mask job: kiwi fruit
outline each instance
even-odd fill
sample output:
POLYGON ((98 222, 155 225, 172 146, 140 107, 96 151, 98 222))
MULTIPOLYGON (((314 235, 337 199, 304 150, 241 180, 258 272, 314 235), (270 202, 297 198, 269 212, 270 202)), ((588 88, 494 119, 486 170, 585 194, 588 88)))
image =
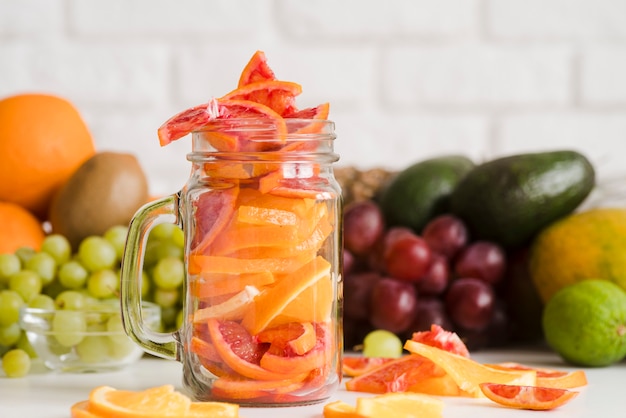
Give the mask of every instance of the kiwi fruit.
POLYGON ((49 220, 52 233, 61 234, 68 239, 75 251, 83 239, 92 235, 103 235, 110 227, 118 225, 128 225, 133 216, 140 207, 148 201, 149 195, 147 178, 136 157, 132 154, 113 152, 98 152, 82 164, 55 194, 50 207, 49 220))

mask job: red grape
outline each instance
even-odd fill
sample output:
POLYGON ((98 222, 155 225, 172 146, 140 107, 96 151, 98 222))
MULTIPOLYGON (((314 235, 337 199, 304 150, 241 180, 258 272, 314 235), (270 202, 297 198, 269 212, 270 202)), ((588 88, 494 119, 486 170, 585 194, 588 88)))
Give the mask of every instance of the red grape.
POLYGON ((447 287, 449 282, 449 266, 444 256, 433 252, 430 265, 425 275, 415 283, 419 294, 432 295, 439 295, 443 293, 447 287))
POLYGON ((445 305, 440 299, 432 297, 420 297, 418 303, 415 316, 410 325, 406 337, 407 339, 411 337, 414 332, 430 330, 432 324, 436 324, 449 331, 453 330, 453 325, 446 312, 445 305))
POLYGON ((384 249, 384 260, 386 273, 395 278, 408 281, 416 281, 422 278, 427 272, 431 262, 431 252, 425 241, 416 235, 414 236, 404 236, 392 241, 389 247, 384 249))
POLYGON ((455 271, 459 277, 471 277, 480 279, 490 284, 497 284, 502 278, 506 268, 506 255, 503 249, 498 245, 494 243, 486 241, 476 241, 467 246, 459 255, 455 263, 455 271))
POLYGON ((370 322, 375 328, 388 330, 397 334, 406 331, 414 318, 417 307, 417 294, 412 284, 391 278, 384 277, 374 284, 370 296, 370 322))
POLYGON ((445 297, 445 302, 447 311, 450 317, 455 324, 465 329, 479 331, 487 327, 491 321, 494 309, 496 295, 491 285, 479 279, 473 278, 460 278, 451 283, 445 297))
POLYGON ((370 250, 384 233, 385 224, 382 212, 378 205, 372 201, 366 200, 353 203, 347 207, 343 215, 344 243, 344 247, 357 256, 364 255, 370 250))
POLYGON ((374 284, 381 279, 380 275, 375 272, 364 272, 347 275, 344 280, 343 290, 344 300, 344 315, 348 318, 359 320, 368 319, 369 311, 370 295, 374 284))
POLYGON ((342 254, 343 256, 343 276, 349 275, 353 270, 354 270, 356 261, 354 256, 351 252, 346 249, 344 249, 342 254))
POLYGON ((454 215, 444 214, 432 219, 425 227, 422 233, 424 239, 432 251, 436 252, 444 256, 450 261, 460 250, 467 245, 469 236, 467 228, 463 221, 454 215))

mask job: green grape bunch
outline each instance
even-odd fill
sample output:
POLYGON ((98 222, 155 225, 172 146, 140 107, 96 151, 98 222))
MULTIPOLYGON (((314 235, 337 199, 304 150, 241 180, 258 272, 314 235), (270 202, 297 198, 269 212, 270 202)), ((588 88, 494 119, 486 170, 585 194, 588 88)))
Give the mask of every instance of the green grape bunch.
MULTIPOLYGON (((85 238, 74 253, 67 238, 59 234, 51 234, 46 236, 39 250, 23 247, 12 253, 0 254, 0 355, 2 359, 2 369, 6 377, 20 377, 28 374, 36 354, 19 322, 20 309, 24 306, 69 312, 56 316, 54 327, 59 330, 68 330, 61 337, 68 346, 75 342, 72 330, 82 326, 70 312, 81 310, 98 302, 119 300, 120 278, 120 265, 128 231, 128 226, 118 225, 109 229, 101 236, 90 236, 85 238)), ((141 284, 143 300, 156 303, 161 309, 161 323, 158 331, 173 331, 179 327, 182 316, 183 284, 185 279, 184 256, 184 233, 178 226, 171 224, 158 224, 151 230, 146 247, 141 284)), ((88 348, 90 340, 82 344, 88 348)))

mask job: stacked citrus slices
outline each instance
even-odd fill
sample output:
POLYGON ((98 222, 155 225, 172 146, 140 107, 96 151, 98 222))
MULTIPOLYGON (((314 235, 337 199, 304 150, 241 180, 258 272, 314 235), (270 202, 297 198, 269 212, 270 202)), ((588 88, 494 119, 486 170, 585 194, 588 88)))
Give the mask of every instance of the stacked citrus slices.
MULTIPOLYGON (((346 382, 347 390, 379 394, 397 393, 442 396, 458 396, 480 398, 487 398, 503 406, 521 409, 542 410, 554 409, 568 402, 579 394, 574 389, 587 385, 585 371, 579 370, 569 372, 549 369, 535 368, 516 363, 483 364, 472 360, 464 343, 456 334, 446 331, 434 324, 430 331, 417 332, 406 342, 404 347, 410 354, 397 359, 372 358, 365 360, 354 360, 348 356, 344 360, 344 373, 348 372, 352 379, 346 382)), ((336 403, 326 407, 325 418, 350 417, 357 411, 354 407, 340 403, 336 403)), ((440 416, 438 411, 431 416, 440 416)))
POLYGON ((222 97, 179 113, 163 124, 158 131, 160 143, 165 145, 192 132, 217 157, 203 163, 207 187, 191 194, 194 222, 188 257, 191 333, 185 350, 194 354, 204 376, 208 376, 210 391, 204 398, 255 404, 306 403, 328 397, 327 389, 338 384, 340 377, 339 355, 340 345, 334 327, 337 294, 335 287, 337 239, 331 239, 338 216, 338 193, 321 174, 314 158, 290 164, 288 169, 283 168, 283 156, 295 153, 301 155, 317 149, 318 137, 326 135, 328 104, 301 110, 296 107, 295 98, 302 90, 299 84, 277 80, 262 51, 257 51, 243 70, 238 88, 222 97), (243 154, 259 157, 253 161, 242 159, 243 154))

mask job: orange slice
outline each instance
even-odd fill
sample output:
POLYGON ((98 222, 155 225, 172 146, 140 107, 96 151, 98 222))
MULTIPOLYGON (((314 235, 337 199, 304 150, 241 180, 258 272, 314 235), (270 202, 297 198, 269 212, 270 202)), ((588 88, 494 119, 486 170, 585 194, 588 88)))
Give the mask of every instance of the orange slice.
POLYGON ((456 383, 460 389, 475 397, 483 397, 479 384, 487 382, 505 384, 528 385, 532 386, 536 385, 536 372, 523 370, 497 370, 483 365, 469 358, 459 355, 434 347, 414 341, 408 340, 404 346, 407 351, 425 357, 430 360, 446 372, 456 383))
POLYGON ((315 327, 309 322, 302 323, 298 322, 292 322, 268 329, 259 333, 256 337, 259 342, 269 343, 281 350, 288 347, 294 352, 299 355, 305 354, 315 346, 316 342, 316 336, 315 327))
POLYGON ((84 400, 86 401, 81 401, 76 403, 71 406, 70 411, 71 418, 100 418, 102 417, 93 413, 89 410, 89 400, 84 400))
POLYGON ((247 311, 242 321, 242 325, 248 329, 251 334, 255 335, 267 327, 273 319, 283 311, 285 307, 307 288, 315 283, 319 280, 326 278, 330 279, 330 271, 331 267, 330 263, 320 256, 317 257, 282 279, 277 281, 273 287, 265 289, 256 297, 255 302, 247 311))
POLYGON ((216 319, 210 318, 207 322, 209 333, 214 346, 223 362, 240 375, 255 380, 280 380, 289 378, 300 377, 304 379, 306 375, 299 376, 299 372, 292 372, 280 373, 269 371, 261 367, 255 362, 262 354, 259 347, 253 340, 250 334, 245 334, 245 329, 235 322, 229 321, 221 321, 216 319))
POLYGON ((256 225, 296 225, 298 221, 298 217, 294 212, 273 208, 265 208, 247 205, 239 206, 237 220, 240 222, 256 225))
POLYGON ((565 389, 510 385, 490 383, 482 383, 479 387, 486 397, 498 404, 517 409, 542 410, 550 410, 561 406, 570 401, 579 394, 576 392, 565 389))
POLYGON ((274 277, 272 273, 268 271, 260 271, 262 272, 244 273, 239 274, 219 273, 208 273, 193 277, 190 282, 191 293, 196 297, 202 299, 241 292, 247 286, 251 286, 259 289, 274 282, 274 277))
POLYGON ((139 418, 184 417, 189 409, 191 402, 189 398, 179 392, 175 392, 173 386, 165 385, 138 392, 123 390, 117 390, 108 386, 101 386, 94 389, 89 395, 89 410, 98 415, 113 418, 139 418))
POLYGON ((216 418, 239 418, 239 405, 227 402, 218 402, 212 401, 210 402, 192 402, 188 412, 183 418, 205 418, 209 417, 216 418))
POLYGON ((443 401, 432 396, 414 393, 389 393, 372 397, 363 397, 357 398, 356 412, 358 417, 383 417, 408 418, 418 416, 421 418, 441 418, 444 405, 443 401))
POLYGON ((323 410, 323 418, 358 418, 359 416, 356 412, 356 407, 345 402, 340 400, 338 400, 325 404, 323 410))
MULTIPOLYGON (((296 122, 291 120, 287 122, 289 131, 299 135, 306 134, 312 134, 321 132, 327 124, 320 121, 326 121, 329 115, 330 105, 329 103, 325 103, 316 107, 303 109, 293 113, 284 115, 285 118, 290 119, 307 119, 305 120, 296 122)), ((314 149, 310 141, 296 141, 284 147, 282 151, 303 149, 310 150, 314 149), (308 146, 304 145, 308 143, 308 146)))
POLYGON ((580 387, 587 385, 586 373, 582 370, 578 370, 569 372, 558 370, 532 367, 512 362, 504 362, 506 363, 490 364, 485 364, 486 366, 501 370, 535 370, 537 374, 537 379, 536 386, 542 387, 553 388, 568 389, 580 387))
POLYGON ((204 358, 207 360, 215 362, 219 362, 221 359, 217 351, 213 345, 209 342, 196 336, 192 336, 190 347, 191 351, 204 358))
MULTIPOLYGON (((194 203, 196 228, 194 237, 191 246, 194 253, 204 253, 229 222, 233 215, 235 210, 235 204, 239 191, 239 187, 230 187, 223 189, 216 189, 200 194, 194 203)), ((199 272, 191 269, 189 273, 193 274, 199 272)))
POLYGON ((224 302, 196 310, 193 317, 193 321, 197 323, 205 321, 210 318, 216 318, 224 320, 237 320, 242 318, 245 312, 254 301, 254 298, 260 293, 258 289, 252 286, 246 286, 242 291, 224 301, 224 302))
POLYGON ((238 88, 254 82, 268 80, 274 80, 275 76, 273 71, 269 66, 265 55, 263 51, 256 51, 244 68, 240 76, 238 83, 238 88))
POLYGON ((278 395, 290 393, 302 388, 306 374, 300 376, 284 378, 276 381, 258 381, 234 378, 230 377, 221 377, 215 380, 211 390, 214 397, 218 399, 248 400, 253 399, 278 397, 278 395))
POLYGON ((300 268, 315 257, 315 254, 303 252, 293 257, 282 258, 247 259, 219 256, 189 255, 189 268, 191 273, 216 274, 235 274, 269 272, 273 274, 290 273, 300 268))
POLYGON ((342 363, 343 367, 342 369, 344 376, 351 377, 355 377, 367 373, 384 364, 393 361, 393 358, 374 357, 354 356, 349 357, 343 357, 342 363))
POLYGON ((265 105, 280 115, 287 113, 293 113, 295 106, 295 97, 302 92, 302 88, 298 83, 274 80, 262 80, 264 81, 253 82, 238 88, 223 96, 220 100, 246 100, 265 105))

